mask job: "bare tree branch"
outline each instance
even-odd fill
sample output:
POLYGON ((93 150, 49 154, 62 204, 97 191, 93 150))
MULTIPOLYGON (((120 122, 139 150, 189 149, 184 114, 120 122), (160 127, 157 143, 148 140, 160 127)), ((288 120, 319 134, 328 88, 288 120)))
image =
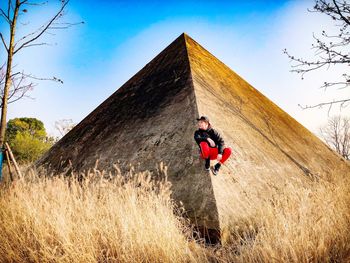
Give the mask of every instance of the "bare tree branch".
POLYGON ((55 128, 57 129, 61 136, 62 137, 66 134, 72 129, 73 129, 76 124, 74 123, 72 119, 60 119, 62 120, 55 121, 55 128))
POLYGON ((37 77, 31 74, 19 73, 22 74, 24 77, 36 80, 45 81, 53 81, 58 82, 62 84, 63 84, 63 80, 60 79, 56 77, 48 78, 37 77))
MULTIPOLYGON (((315 5, 309 12, 321 13, 329 16, 332 20, 337 21, 335 25, 338 29, 338 34, 327 34, 323 29, 321 37, 317 37, 314 33, 313 36, 315 42, 312 46, 312 49, 315 50, 314 59, 309 59, 299 58, 292 55, 285 49, 283 51, 291 61, 293 63, 291 71, 300 74, 303 80, 306 74, 312 71, 316 71, 322 68, 329 70, 331 67, 333 68, 341 65, 350 66, 350 54, 349 50, 350 44, 350 4, 346 0, 342 1, 332 0, 315 0, 315 5)), ((325 81, 321 88, 327 89, 329 87, 338 86, 342 89, 350 87, 350 76, 346 73, 344 73, 339 77, 345 79, 342 81, 325 81)), ((317 104, 312 106, 300 106, 304 109, 315 108, 321 107, 326 105, 331 107, 335 104, 340 104, 340 108, 347 104, 350 99, 346 98, 317 104)))
POLYGON ((53 45, 45 42, 41 43, 36 43, 27 45, 22 48, 26 48, 34 46, 43 46, 44 45, 51 46, 53 45))
POLYGON ((342 11, 341 12, 337 3, 337 1, 333 0, 333 2, 337 10, 338 15, 342 18, 343 21, 349 25, 350 25, 350 21, 345 17, 343 16, 342 11))
POLYGON ((28 3, 27 1, 23 4, 27 5, 36 6, 44 5, 48 3, 48 1, 43 2, 39 3, 28 3))
POLYGON ((40 33, 31 39, 23 43, 20 47, 15 50, 13 54, 15 54, 24 47, 28 44, 38 39, 50 26, 53 22, 61 16, 63 11, 65 7, 69 2, 69 0, 67 1, 62 2, 62 6, 61 7, 54 17, 48 22, 46 26, 43 27, 43 28, 40 33))
POLYGON ((12 6, 11 0, 8 0, 8 6, 7 15, 8 19, 10 16, 10 10, 12 6))
POLYGON ((328 116, 330 113, 330 111, 333 105, 335 104, 339 104, 340 106, 340 108, 346 107, 347 106, 347 102, 350 102, 350 97, 349 99, 335 100, 327 102, 320 103, 315 105, 310 105, 312 106, 306 105, 304 106, 300 104, 298 104, 299 107, 305 110, 306 109, 317 108, 321 108, 325 106, 329 106, 328 111, 328 116))
POLYGON ((9 51, 5 41, 3 37, 2 33, 0 33, 0 36, 3 44, 7 52, 9 51))
MULTIPOLYGON (((17 72, 17 73, 11 75, 11 86, 9 92, 8 98, 8 102, 9 104, 17 101, 23 98, 32 98, 26 94, 29 91, 33 89, 33 87, 38 85, 32 82, 28 82, 29 78, 27 78, 25 74, 21 72, 17 72)), ((4 69, 5 63, 4 65, 0 67, 0 96, 1 100, 4 94, 5 74, 6 76, 4 69)), ((2 104, 1 102, 0 107, 1 108, 2 108, 2 104)))
POLYGON ((22 41, 27 38, 35 34, 41 30, 44 26, 41 26, 41 27, 34 31, 24 36, 17 41, 18 44, 21 40, 22 41))
MULTIPOLYGON (((55 35, 49 32, 44 30, 46 26, 47 28, 46 30, 51 29, 66 29, 73 26, 85 23, 82 21, 83 22, 71 23, 54 23, 53 21, 51 25, 65 25, 61 27, 54 27, 52 26, 47 27, 47 26, 48 22, 40 27, 34 31, 26 35, 19 39, 15 45, 16 46, 22 41, 31 36, 35 35, 36 34, 40 34, 37 32, 41 32, 44 31, 44 33, 52 35, 55 35)), ((43 4, 47 3, 45 2, 41 3, 43 4)))
POLYGON ((347 160, 350 160, 350 121, 348 118, 339 116, 334 116, 329 118, 327 124, 319 128, 319 132, 320 136, 328 145, 331 148, 341 155, 347 160))
POLYGON ((0 9, 1 16, 3 16, 7 23, 10 24, 11 24, 11 22, 9 16, 7 15, 6 14, 3 10, 4 9, 0 9))
POLYGON ((81 24, 84 22, 80 22, 76 23, 69 23, 65 26, 50 26, 49 30, 50 29, 66 29, 79 24, 81 24))

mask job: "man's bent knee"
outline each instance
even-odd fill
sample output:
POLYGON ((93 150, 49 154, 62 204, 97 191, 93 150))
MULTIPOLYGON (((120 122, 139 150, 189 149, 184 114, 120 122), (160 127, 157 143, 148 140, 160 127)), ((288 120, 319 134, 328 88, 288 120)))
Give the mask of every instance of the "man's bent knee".
POLYGON ((223 150, 227 152, 226 153, 229 157, 231 155, 232 151, 231 147, 228 147, 223 150))
POLYGON ((210 151, 209 146, 207 142, 201 142, 200 145, 201 152, 201 156, 203 159, 207 159, 209 157, 210 151))
POLYGON ((223 164, 230 156, 232 152, 232 149, 229 147, 228 147, 224 149, 223 152, 221 163, 223 164))

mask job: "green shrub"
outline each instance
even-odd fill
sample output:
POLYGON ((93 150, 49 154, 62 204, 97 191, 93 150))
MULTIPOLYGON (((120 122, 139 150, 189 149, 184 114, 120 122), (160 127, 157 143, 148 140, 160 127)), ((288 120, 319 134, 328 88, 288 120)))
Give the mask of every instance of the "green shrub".
POLYGON ((32 136, 27 132, 21 132, 20 134, 19 132, 11 142, 11 147, 16 158, 17 159, 21 161, 26 161, 31 162, 36 160, 41 157, 43 153, 47 151, 51 146, 51 144, 50 143, 43 140, 41 140, 32 136))
POLYGON ((53 140, 47 137, 46 131, 43 123, 39 120, 35 118, 16 118, 8 121, 7 126, 6 137, 16 159, 21 162, 32 162, 36 160, 41 157, 43 153, 47 151, 53 144, 53 140))

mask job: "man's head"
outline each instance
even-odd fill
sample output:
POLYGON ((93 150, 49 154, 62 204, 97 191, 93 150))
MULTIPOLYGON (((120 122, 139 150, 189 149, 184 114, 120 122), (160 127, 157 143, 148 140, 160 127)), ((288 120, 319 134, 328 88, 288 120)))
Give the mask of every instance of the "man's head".
POLYGON ((199 129, 203 130, 207 130, 210 125, 209 118, 206 116, 202 116, 199 118, 197 118, 198 124, 199 129))

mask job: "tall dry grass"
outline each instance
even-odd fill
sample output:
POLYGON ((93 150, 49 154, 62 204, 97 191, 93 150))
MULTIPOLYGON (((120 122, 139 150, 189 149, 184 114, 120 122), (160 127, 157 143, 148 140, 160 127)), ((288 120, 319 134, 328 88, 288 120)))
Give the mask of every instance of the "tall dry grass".
POLYGON ((202 261, 204 254, 200 255, 200 248, 190 241, 190 230, 185 220, 178 216, 178 210, 170 198, 169 186, 168 182, 158 182, 151 180, 149 173, 141 173, 130 176, 126 180, 121 176, 116 176, 111 179, 105 179, 96 172, 87 176, 82 182, 72 178, 68 179, 61 176, 50 178, 39 178, 34 174, 30 178, 18 180, 7 188, 1 190, 0 203, 0 262, 191 262, 202 261))
POLYGON ((233 227, 227 243, 220 247, 207 247, 191 238, 191 228, 188 222, 181 217, 181 213, 170 198, 170 185, 167 181, 158 182, 151 180, 148 173, 142 173, 130 176, 117 176, 112 179, 106 179, 96 171, 81 182, 75 179, 58 176, 51 178, 39 178, 35 173, 28 178, 18 180, 0 190, 0 262, 231 262, 350 262, 350 176, 334 176, 331 181, 316 181, 303 188, 291 184, 269 198, 253 204, 256 213, 248 218, 242 218, 232 223, 233 227))
POLYGON ((256 214, 250 218, 242 218, 241 222, 236 222, 236 227, 231 234, 231 243, 222 249, 223 261, 247 262, 350 262, 350 175, 341 176, 336 174, 331 181, 318 180, 303 188, 290 184, 285 186, 283 190, 267 199, 255 204, 256 214))

